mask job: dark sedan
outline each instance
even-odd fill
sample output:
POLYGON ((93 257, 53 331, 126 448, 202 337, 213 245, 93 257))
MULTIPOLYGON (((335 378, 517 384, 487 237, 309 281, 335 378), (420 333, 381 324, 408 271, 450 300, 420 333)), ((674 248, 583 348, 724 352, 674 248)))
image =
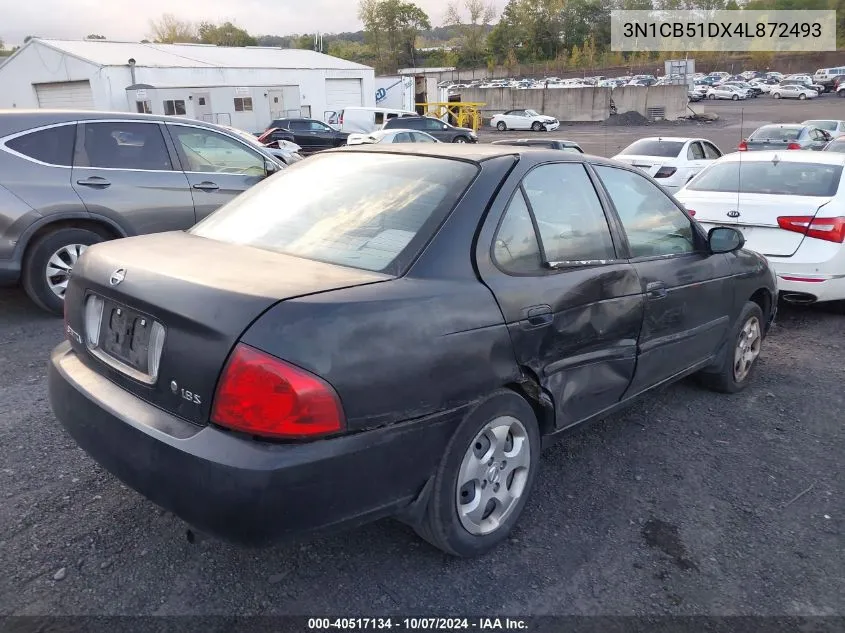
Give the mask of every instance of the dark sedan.
POLYGON ((570 140, 560 139, 530 138, 525 138, 521 139, 508 139, 493 141, 493 145, 506 145, 527 147, 544 148, 579 153, 583 153, 582 148, 575 142, 570 140))
POLYGON ((53 351, 49 368, 49 399, 56 416, 79 445, 122 481, 203 531, 243 543, 264 543, 291 534, 399 516, 437 547, 453 555, 476 556, 500 543, 515 525, 529 497, 543 447, 570 427, 606 416, 653 389, 696 372, 713 389, 733 393, 748 386, 775 310, 776 281, 764 257, 743 249, 742 234, 725 226, 707 232, 671 197, 638 169, 581 154, 490 145, 458 148, 440 143, 337 149, 293 165, 188 230, 94 245, 80 258, 66 292, 66 341, 53 351))
POLYGON ((414 116, 392 118, 384 124, 382 129, 410 129, 424 131, 440 141, 446 143, 476 143, 478 139, 476 134, 472 129, 453 126, 434 117, 414 116))
POLYGON ((302 153, 312 153, 327 149, 344 146, 348 137, 348 133, 339 131, 320 121, 302 118, 275 119, 259 138, 259 142, 266 144, 281 140, 294 142, 302 148, 302 153))

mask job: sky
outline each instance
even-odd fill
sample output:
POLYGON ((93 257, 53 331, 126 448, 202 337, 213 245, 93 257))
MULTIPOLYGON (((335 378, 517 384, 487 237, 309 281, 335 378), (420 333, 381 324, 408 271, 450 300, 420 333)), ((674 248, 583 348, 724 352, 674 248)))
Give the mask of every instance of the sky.
MULTIPOLYGON (((357 17, 357 0, 237 0, 147 0, 130 3, 102 0, 0 0, 0 37, 7 46, 20 45, 27 35, 58 39, 81 39, 90 34, 99 34, 113 40, 137 41, 150 35, 149 21, 169 12, 184 20, 217 22, 229 20, 252 34, 286 35, 296 33, 355 31, 363 28, 357 17)), ((448 0, 415 0, 428 13, 433 26, 442 25, 448 0)), ((505 4, 500 0, 495 5, 505 4)))

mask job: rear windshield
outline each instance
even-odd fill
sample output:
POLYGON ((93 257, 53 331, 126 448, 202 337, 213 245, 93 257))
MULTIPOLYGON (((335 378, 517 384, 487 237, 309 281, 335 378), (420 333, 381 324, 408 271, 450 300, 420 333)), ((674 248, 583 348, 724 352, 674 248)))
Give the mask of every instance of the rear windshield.
POLYGON ((784 141, 797 139, 803 128, 799 127, 765 127, 757 130, 748 138, 753 141, 766 140, 777 140, 784 141))
POLYGON ((208 238, 361 269, 400 275, 406 257, 411 257, 425 244, 478 172, 476 165, 449 159, 357 152, 321 155, 297 163, 245 192, 190 229, 190 233, 208 238))
POLYGON ((687 186, 688 190, 705 191, 829 197, 836 195, 844 168, 840 165, 833 165, 779 161, 749 161, 716 163, 704 171, 687 186))
POLYGON ((678 156, 684 143, 677 141, 665 141, 644 139, 635 142, 628 146, 621 154, 624 155, 639 155, 663 157, 674 157, 678 156))
POLYGON ((831 121, 820 120, 816 121, 808 121, 805 123, 806 125, 822 129, 828 131, 835 131, 837 126, 837 121, 831 121))

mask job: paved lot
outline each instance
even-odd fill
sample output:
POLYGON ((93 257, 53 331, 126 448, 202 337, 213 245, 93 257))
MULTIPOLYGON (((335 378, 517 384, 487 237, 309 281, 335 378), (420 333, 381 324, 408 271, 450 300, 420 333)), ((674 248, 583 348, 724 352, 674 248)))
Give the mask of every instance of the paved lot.
MULTIPOLYGON (((332 537, 286 544, 267 550, 243 550, 210 539, 189 544, 183 523, 122 486, 93 463, 56 424, 45 397, 45 358, 61 337, 61 322, 34 309, 19 290, 0 290, 0 571, 0 614, 422 614, 845 614, 843 551, 845 519, 845 426, 842 422, 845 342, 845 313, 816 308, 782 308, 777 325, 766 343, 753 386, 738 396, 713 395, 688 380, 647 397, 629 411, 572 434, 545 454, 537 486, 519 527, 509 542, 482 560, 450 560, 417 539, 405 526, 389 520, 332 537)), ((752 116, 784 120, 830 115, 836 99, 771 107, 762 100, 752 116)), ((733 103, 712 106, 726 118, 700 131, 723 147, 737 135, 731 117, 739 115, 733 103)), ((598 154, 605 137, 599 126, 572 126, 560 131, 598 154)), ((651 128, 607 130, 617 144, 656 131, 651 128)), ((695 126, 676 126, 676 133, 691 133, 695 126)))

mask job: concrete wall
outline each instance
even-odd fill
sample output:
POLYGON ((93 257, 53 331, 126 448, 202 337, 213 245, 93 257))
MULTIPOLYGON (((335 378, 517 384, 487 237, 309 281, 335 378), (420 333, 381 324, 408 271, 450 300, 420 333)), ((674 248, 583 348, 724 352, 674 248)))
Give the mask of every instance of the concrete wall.
POLYGON ((483 117, 488 118, 497 113, 512 109, 533 109, 543 114, 554 116, 562 121, 603 121, 610 116, 610 103, 611 97, 619 114, 632 110, 646 116, 648 107, 665 107, 665 117, 671 121, 687 114, 687 91, 685 86, 660 86, 651 88, 637 87, 625 87, 613 90, 609 88, 566 88, 532 89, 493 88, 483 89, 464 89, 460 91, 461 100, 468 102, 482 102, 486 104, 482 109, 483 117))

